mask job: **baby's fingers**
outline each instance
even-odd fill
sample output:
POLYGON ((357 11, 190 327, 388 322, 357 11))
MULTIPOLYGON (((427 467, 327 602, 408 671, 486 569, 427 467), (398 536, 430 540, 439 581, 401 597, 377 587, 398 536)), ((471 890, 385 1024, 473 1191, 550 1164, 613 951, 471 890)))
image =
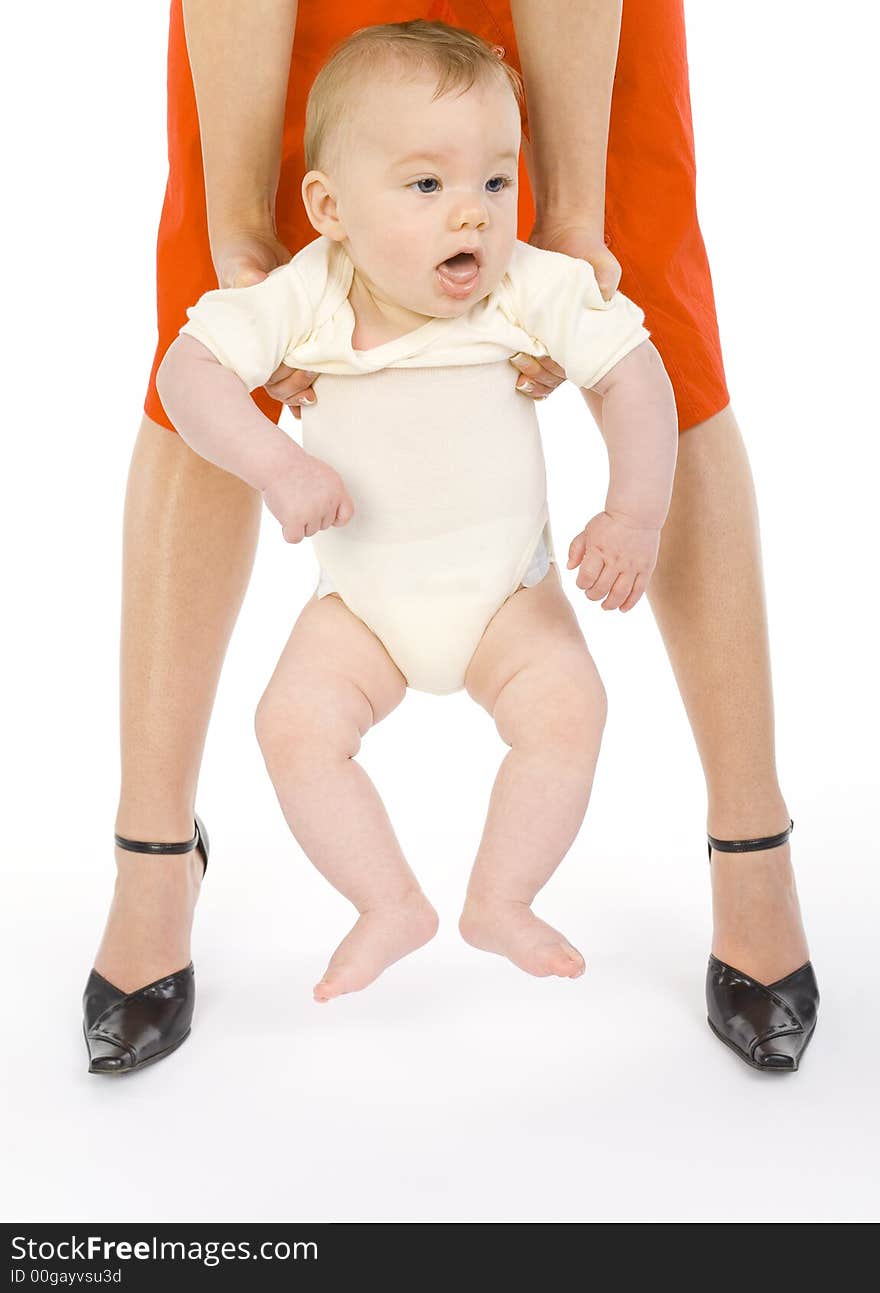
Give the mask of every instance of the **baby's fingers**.
POLYGON ((582 563, 576 579, 577 586, 584 591, 592 590, 602 576, 605 569, 605 562, 600 552, 593 548, 588 548, 582 563))
POLYGON ((572 569, 582 561, 586 548, 587 542, 583 531, 572 540, 570 545, 567 565, 568 569, 572 569))
POLYGON ((354 507, 351 498, 346 494, 340 503, 336 511, 335 518, 332 523, 335 526, 342 526, 348 523, 354 514, 354 507))
POLYGON ((609 594, 602 604, 602 609, 609 611, 617 609, 622 605, 632 590, 634 575, 630 572, 622 572, 617 577, 611 587, 609 594))
MULTIPOLYGON (((617 566, 605 563, 598 577, 593 584, 585 589, 587 598, 592 601, 602 601, 609 593, 620 572, 617 566)), ((580 586, 580 576, 577 582, 580 586)))
POLYGON ((282 529, 282 536, 286 543, 297 544, 301 542, 305 536, 305 527, 301 524, 295 525, 285 525, 282 529))
POLYGON ((647 585, 647 581, 643 575, 639 574, 635 578, 632 589, 620 607, 621 612, 626 612, 632 609, 639 600, 645 591, 647 585))

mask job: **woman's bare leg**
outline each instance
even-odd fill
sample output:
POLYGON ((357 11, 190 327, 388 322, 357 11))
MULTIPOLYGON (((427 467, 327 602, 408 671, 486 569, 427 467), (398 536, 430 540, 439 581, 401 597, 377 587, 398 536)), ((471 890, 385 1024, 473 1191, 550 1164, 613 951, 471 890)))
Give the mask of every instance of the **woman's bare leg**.
MULTIPOLYGON (((788 826, 789 812, 778 783, 775 755, 773 702, 757 508, 748 457, 731 406, 681 434, 672 504, 662 537, 659 561, 648 594, 686 708, 704 770, 708 795, 708 831, 717 838, 738 839, 773 835, 788 826)), ((802 965, 808 958, 788 844, 777 849, 738 855, 712 852, 714 955, 768 984, 802 965)), ((602 405, 587 400, 596 417, 602 405)))
MULTIPOLYGON (((204 743, 221 667, 252 568, 259 531, 261 500, 249 486, 197 456, 178 436, 144 416, 134 448, 125 500, 120 678, 121 786, 115 830, 128 838, 167 842, 192 836, 196 787, 204 743)), ((95 963, 97 971, 120 989, 129 991, 188 964, 192 917, 202 870, 201 858, 193 854, 150 857, 116 849, 117 879, 110 913, 95 963)))

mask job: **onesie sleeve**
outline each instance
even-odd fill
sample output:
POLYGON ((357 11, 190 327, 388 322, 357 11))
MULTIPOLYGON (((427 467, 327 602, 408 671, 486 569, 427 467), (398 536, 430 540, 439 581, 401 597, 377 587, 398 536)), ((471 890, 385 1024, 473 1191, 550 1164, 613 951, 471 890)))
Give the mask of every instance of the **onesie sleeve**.
POLYGON ((194 307, 187 308, 188 322, 179 329, 180 333, 193 336, 210 350, 221 363, 240 377, 249 392, 263 385, 284 360, 285 356, 311 331, 314 314, 314 308, 302 277, 293 262, 275 268, 263 281, 246 287, 219 289, 205 292, 194 307))
POLYGON ((592 267, 587 261, 518 242, 508 275, 509 306, 518 317, 514 321, 539 343, 538 354, 547 354, 564 368, 568 379, 581 388, 590 388, 631 351, 648 339, 651 333, 644 327, 644 312, 618 290, 608 302, 602 296, 592 267))

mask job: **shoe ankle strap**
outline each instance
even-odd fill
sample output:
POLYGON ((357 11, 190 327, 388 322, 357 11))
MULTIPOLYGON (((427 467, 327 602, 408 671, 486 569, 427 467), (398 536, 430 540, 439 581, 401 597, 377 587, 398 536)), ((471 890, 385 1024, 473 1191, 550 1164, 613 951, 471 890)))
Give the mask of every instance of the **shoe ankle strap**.
POLYGON ((157 843, 132 840, 118 834, 114 835, 115 844, 121 849, 138 853, 158 855, 187 853, 192 850, 198 845, 200 837, 198 826, 196 823, 193 837, 187 841, 168 843, 157 843))
POLYGON ((793 829, 794 824, 792 819, 784 831, 772 836, 743 840, 720 840, 708 834, 708 849, 710 861, 712 851, 731 853, 741 853, 766 850, 777 847, 787 842, 793 829))

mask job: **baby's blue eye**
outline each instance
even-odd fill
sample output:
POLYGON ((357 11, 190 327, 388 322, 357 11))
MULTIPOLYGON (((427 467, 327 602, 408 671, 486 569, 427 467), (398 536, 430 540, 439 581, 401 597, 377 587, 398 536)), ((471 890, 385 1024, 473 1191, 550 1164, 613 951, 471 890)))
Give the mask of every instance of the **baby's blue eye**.
MULTIPOLYGON (((441 184, 435 177, 426 177, 413 182, 407 187, 415 187, 419 193, 428 195, 438 192, 441 184), (424 186, 436 186, 434 187, 422 187, 424 186)), ((487 182, 486 187, 491 194, 499 194, 513 182, 506 176, 495 176, 487 182)))

